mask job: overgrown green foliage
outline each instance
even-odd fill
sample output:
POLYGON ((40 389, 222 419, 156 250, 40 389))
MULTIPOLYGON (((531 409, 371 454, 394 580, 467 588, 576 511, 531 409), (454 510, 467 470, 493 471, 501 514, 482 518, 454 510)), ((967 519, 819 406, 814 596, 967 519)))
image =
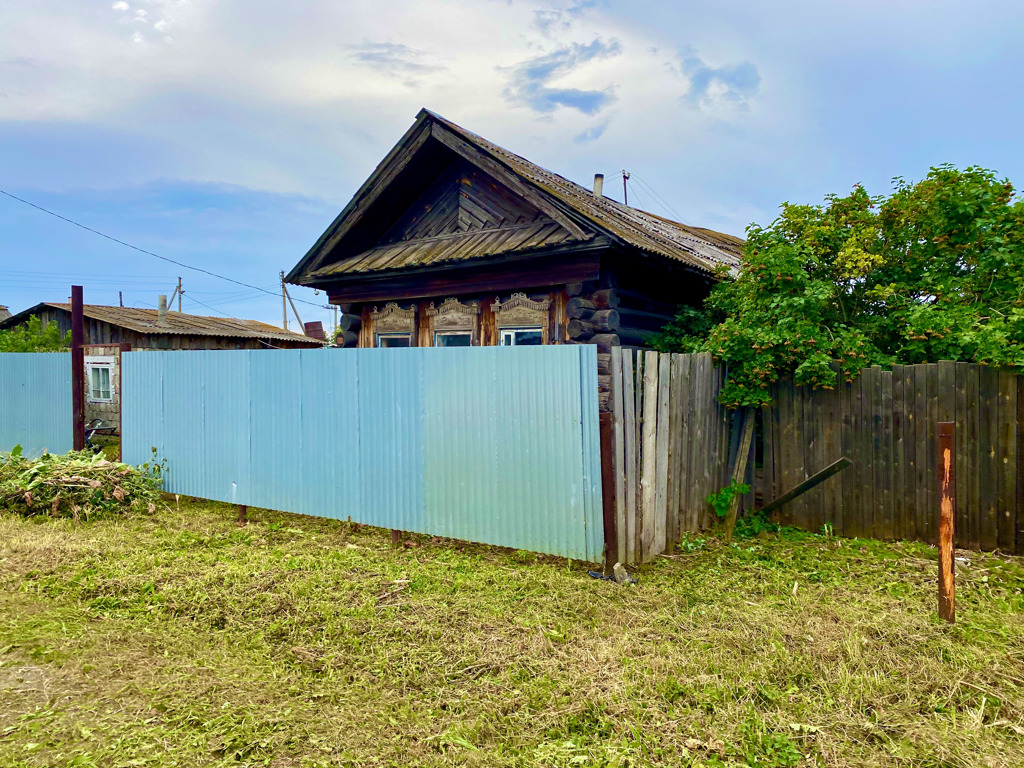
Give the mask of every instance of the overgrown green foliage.
POLYGON ((734 481, 729 485, 714 493, 707 495, 706 500, 719 519, 724 519, 727 515, 734 498, 737 496, 742 496, 748 493, 751 489, 749 484, 734 481))
POLYGON ((238 529, 233 507, 184 501, 150 515, 112 516, 83 527, 71 521, 0 516, 0 766, 254 766, 308 768, 347 766, 468 766, 472 768, 673 767, 1018 766, 1024 764, 1024 561, 970 552, 957 567, 957 623, 951 627, 935 617, 936 550, 922 544, 827 538, 793 531, 725 544, 715 537, 688 538, 678 553, 641 568, 639 585, 627 588, 588 577, 587 567, 559 559, 417 536, 407 548, 393 549, 387 532, 334 521, 250 509, 250 525, 238 529))
POLYGON ((925 179, 915 184, 897 178, 892 195, 872 196, 859 185, 846 197, 828 196, 824 205, 783 205, 780 217, 768 227, 750 226, 740 275, 718 284, 707 301, 703 321, 689 308, 656 340, 660 349, 675 351, 707 350, 729 365, 729 377, 720 398, 728 406, 758 405, 769 401, 771 383, 792 373, 797 384, 830 388, 836 383, 835 364, 848 380, 865 366, 955 360, 1021 368, 1024 364, 1024 202, 1016 199, 1010 182, 976 166, 962 170, 946 165, 933 168, 925 179))
POLYGON ((141 469, 106 460, 102 454, 85 451, 61 455, 45 454, 37 459, 28 459, 22 456, 21 446, 17 446, 12 453, 0 456, 0 510, 28 516, 43 515, 87 520, 111 514, 123 514, 140 511, 153 512, 159 496, 161 466, 146 464, 141 469))
POLYGON ((62 337, 56 323, 49 323, 44 327, 39 317, 31 316, 25 325, 19 326, 9 330, 0 330, 0 352, 52 352, 65 351, 71 347, 70 330, 62 337))

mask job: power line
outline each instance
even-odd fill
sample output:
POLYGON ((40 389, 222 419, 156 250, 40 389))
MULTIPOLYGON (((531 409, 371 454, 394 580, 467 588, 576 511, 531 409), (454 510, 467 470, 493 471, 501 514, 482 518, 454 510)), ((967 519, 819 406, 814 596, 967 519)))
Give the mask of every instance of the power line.
POLYGON ((204 303, 194 298, 188 294, 183 294, 183 297, 193 302, 209 309, 227 317, 232 317, 227 313, 223 312, 223 311, 204 303))
POLYGON ((632 176, 652 195, 653 195, 660 204, 666 211, 675 216, 677 221, 692 226, 660 196, 652 186, 634 173, 632 176))
MULTIPOLYGON (((266 293, 276 297, 277 294, 256 286, 169 258, 136 246, 73 220, 1 189, 0 193, 8 197, 68 223, 116 243, 139 252, 176 265, 181 267, 266 293)), ((294 299, 303 303, 320 308, 326 308, 322 305, 300 299, 294 299)))

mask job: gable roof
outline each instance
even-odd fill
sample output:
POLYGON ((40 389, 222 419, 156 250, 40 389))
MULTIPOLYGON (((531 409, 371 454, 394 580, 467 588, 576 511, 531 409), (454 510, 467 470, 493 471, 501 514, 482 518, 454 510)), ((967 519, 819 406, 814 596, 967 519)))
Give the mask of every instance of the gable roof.
POLYGON ((341 213, 286 278, 291 282, 312 282, 319 278, 358 272, 372 272, 478 258, 600 238, 628 245, 650 254, 680 262, 707 274, 722 265, 734 269, 740 265, 743 239, 677 222, 619 203, 541 167, 425 109, 418 114, 415 123, 378 166, 341 213), (439 142, 538 208, 543 216, 536 223, 556 224, 547 233, 557 233, 553 241, 549 239, 492 237, 501 247, 493 251, 486 249, 487 238, 457 233, 433 244, 422 238, 401 243, 373 244, 339 258, 332 258, 331 251, 381 197, 384 191, 429 141, 439 142))
MULTIPOLYGON (((174 335, 207 336, 297 342, 318 346, 322 343, 306 336, 281 329, 255 320, 201 316, 168 311, 163 324, 158 321, 158 310, 98 305, 83 305, 83 313, 85 317, 139 333, 150 335, 174 335)), ((0 327, 13 327, 45 307, 56 308, 70 313, 72 305, 65 303, 43 302, 21 312, 0 323, 0 327)))

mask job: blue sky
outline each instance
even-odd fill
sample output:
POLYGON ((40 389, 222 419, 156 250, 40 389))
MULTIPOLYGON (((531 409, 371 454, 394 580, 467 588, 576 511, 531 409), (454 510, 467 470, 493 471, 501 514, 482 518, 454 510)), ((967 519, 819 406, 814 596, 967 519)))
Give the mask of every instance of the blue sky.
MULTIPOLYGON (((1024 4, 1017 2, 717 2, 449 0, 284 3, 257 0, 5 0, 0 15, 0 188, 151 251, 274 291, 280 274, 302 256, 424 106, 582 184, 603 171, 608 194, 621 196, 620 171, 630 171, 630 203, 689 223, 741 234, 750 222, 769 223, 782 201, 813 202, 862 182, 872 192, 886 192, 893 176, 919 179, 935 164, 982 165, 1024 185, 1024 45, 1024 4)), ((128 305, 152 306, 183 277, 188 311, 280 321, 280 298, 194 273, 124 248, 0 196, 0 302, 17 311, 42 300, 64 300, 71 282, 82 282, 91 303, 116 303, 119 289, 128 305)), ((328 311, 302 303, 303 320, 330 320, 328 311)), ((326 297, 296 288, 293 295, 319 306, 326 297)))

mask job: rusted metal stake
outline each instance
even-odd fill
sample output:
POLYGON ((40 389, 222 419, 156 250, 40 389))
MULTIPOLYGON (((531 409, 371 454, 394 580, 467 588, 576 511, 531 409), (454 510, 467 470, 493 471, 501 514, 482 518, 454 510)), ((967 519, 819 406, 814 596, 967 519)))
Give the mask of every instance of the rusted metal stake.
POLYGON ((955 424, 951 422, 939 422, 938 427, 938 480, 940 492, 939 527, 939 557, 938 608, 940 617, 950 623, 954 623, 955 619, 954 541, 955 501, 956 496, 954 448, 955 442, 955 424))
POLYGON ((393 546, 397 547, 401 543, 402 535, 402 531, 398 529, 391 529, 391 541, 393 546))
POLYGON ((243 505, 239 504, 237 507, 238 511, 238 515, 237 526, 241 527, 247 525, 247 505, 243 505))

